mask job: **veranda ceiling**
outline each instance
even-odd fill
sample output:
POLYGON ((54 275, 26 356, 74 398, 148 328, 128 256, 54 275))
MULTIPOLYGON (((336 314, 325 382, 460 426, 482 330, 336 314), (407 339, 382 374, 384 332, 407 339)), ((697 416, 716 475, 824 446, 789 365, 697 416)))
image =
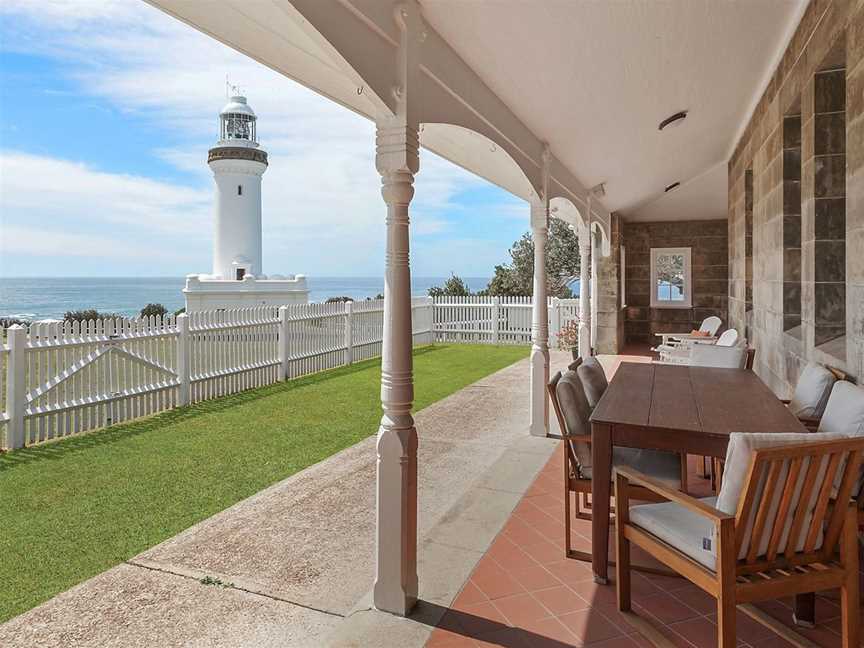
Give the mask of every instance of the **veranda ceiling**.
MULTIPOLYGON (((423 145, 522 197, 529 197, 542 143, 548 141, 555 159, 554 182, 583 212, 588 188, 604 182, 606 194, 595 206, 601 219, 610 211, 620 211, 627 219, 662 220, 726 217, 726 161, 806 5, 806 0, 667 0, 661 1, 515 0, 419 0, 428 33, 421 56, 430 89, 484 127, 502 147, 492 146, 469 131, 435 124, 424 127, 423 145), (679 110, 688 110, 688 117, 679 127, 659 132, 658 122, 679 110), (677 181, 682 186, 665 195, 663 188, 677 181), (515 170, 511 158, 516 159, 528 178, 515 170)), ((147 0, 162 9, 236 49, 370 118, 386 109, 397 34, 389 0, 221 0, 217 3, 194 0, 147 0)))

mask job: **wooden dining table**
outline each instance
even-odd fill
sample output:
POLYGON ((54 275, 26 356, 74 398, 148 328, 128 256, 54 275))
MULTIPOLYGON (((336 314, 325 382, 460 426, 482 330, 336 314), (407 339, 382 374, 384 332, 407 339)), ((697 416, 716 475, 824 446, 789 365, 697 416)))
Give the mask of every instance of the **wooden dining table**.
POLYGON ((610 527, 610 487, 612 476, 612 446, 647 448, 714 457, 725 457, 730 432, 799 433, 808 431, 767 386, 751 370, 624 362, 620 365, 591 416, 592 454, 592 565, 595 582, 608 584, 608 546, 610 527))

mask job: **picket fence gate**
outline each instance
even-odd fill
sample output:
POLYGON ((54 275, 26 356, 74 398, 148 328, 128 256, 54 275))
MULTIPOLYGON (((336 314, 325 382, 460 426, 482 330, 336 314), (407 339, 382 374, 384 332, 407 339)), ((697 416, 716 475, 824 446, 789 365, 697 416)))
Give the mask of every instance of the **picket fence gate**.
MULTIPOLYGON (((196 312, 175 316, 85 321, 46 321, 0 330, 0 448, 16 449, 124 422, 183 406, 380 356, 384 326, 383 299, 369 301, 258 307, 196 312)), ((447 343, 528 344, 531 339, 531 297, 496 298, 484 297, 412 298, 412 327, 414 344, 447 343)), ((578 300, 549 300, 551 341, 562 325, 576 317, 578 300)))

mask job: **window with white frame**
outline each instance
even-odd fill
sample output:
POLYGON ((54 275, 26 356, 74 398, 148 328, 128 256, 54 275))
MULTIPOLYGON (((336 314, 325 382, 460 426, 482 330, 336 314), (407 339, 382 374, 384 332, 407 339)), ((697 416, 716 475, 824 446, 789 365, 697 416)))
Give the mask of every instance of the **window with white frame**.
POLYGON ((691 248, 651 248, 651 306, 659 308, 690 308, 692 304, 691 248))

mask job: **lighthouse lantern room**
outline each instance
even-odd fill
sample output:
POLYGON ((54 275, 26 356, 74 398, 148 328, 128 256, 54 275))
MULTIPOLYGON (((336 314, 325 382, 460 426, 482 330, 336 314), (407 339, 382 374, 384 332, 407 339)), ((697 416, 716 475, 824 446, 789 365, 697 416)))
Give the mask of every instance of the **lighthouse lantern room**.
POLYGON ((263 273, 262 254, 262 177, 268 166, 268 155, 257 142, 257 117, 244 96, 232 96, 219 115, 219 141, 209 150, 208 160, 216 185, 213 242, 213 257, 212 274, 188 274, 184 291, 187 311, 242 307, 257 305, 278 305, 308 302, 308 291, 304 275, 266 277, 263 273))

